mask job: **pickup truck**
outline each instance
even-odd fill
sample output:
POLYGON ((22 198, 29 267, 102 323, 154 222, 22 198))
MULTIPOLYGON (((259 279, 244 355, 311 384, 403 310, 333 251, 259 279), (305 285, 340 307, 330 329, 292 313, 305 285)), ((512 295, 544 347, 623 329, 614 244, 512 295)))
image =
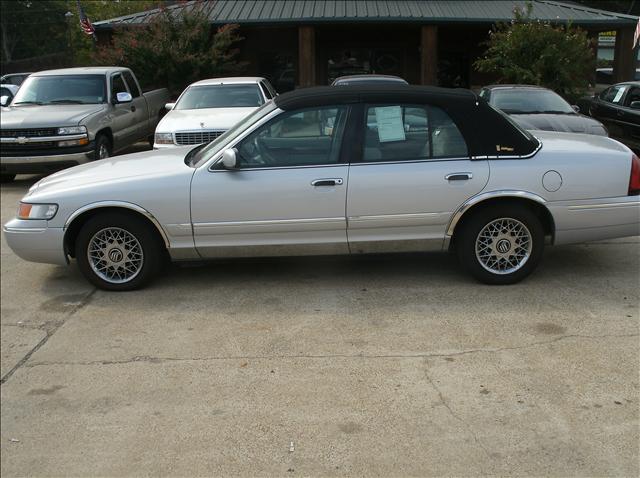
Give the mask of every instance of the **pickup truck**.
POLYGON ((164 106, 169 98, 169 90, 159 89, 143 93, 136 78, 130 69, 119 67, 86 67, 43 71, 32 74, 24 81, 16 95, 8 105, 2 104, 0 119, 0 177, 2 182, 12 181, 16 174, 31 173, 48 173, 93 160, 106 158, 140 140, 153 141, 154 130, 164 112, 164 106))

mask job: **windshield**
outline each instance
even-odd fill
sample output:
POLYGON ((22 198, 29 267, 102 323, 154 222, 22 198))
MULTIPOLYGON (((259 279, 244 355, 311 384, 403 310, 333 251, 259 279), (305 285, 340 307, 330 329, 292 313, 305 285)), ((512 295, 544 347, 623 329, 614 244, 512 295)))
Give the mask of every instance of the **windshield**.
POLYGON ((177 103, 175 109, 180 110, 211 108, 244 107, 258 107, 264 103, 261 93, 257 84, 235 84, 233 85, 217 85, 191 86, 182 94, 177 103))
POLYGON ((55 104, 98 104, 106 102, 105 75, 65 75, 63 76, 30 76, 25 80, 13 101, 11 105, 28 104, 48 105, 55 104))
POLYGON ((569 104, 561 97, 553 91, 542 89, 527 89, 517 88, 515 89, 496 89, 491 92, 490 103, 494 106, 509 114, 553 113, 568 114, 575 114, 575 112, 569 104))
POLYGON ((253 124, 276 109, 275 101, 269 101, 241 121, 237 123, 223 134, 207 145, 203 147, 199 147, 195 149, 186 157, 186 161, 189 166, 198 167, 222 150, 228 143, 232 141, 253 124))

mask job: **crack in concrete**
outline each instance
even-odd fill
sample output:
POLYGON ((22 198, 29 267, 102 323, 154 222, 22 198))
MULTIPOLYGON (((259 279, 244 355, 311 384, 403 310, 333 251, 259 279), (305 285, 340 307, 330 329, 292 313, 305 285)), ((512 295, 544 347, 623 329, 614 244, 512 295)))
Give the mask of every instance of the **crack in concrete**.
MULTIPOLYGON (((71 317, 77 312, 86 306, 90 301, 97 289, 93 289, 86 294, 78 304, 73 307, 62 320, 48 321, 36 327, 25 327, 44 331, 45 335, 25 356, 0 379, 0 386, 6 383, 9 378, 21 367, 26 365, 26 363, 34 353, 38 351, 55 333, 71 317)), ((24 324, 15 324, 19 327, 24 327, 24 324)))
MULTIPOLYGON (((450 415, 464 426, 480 449, 485 453, 487 457, 491 458, 491 455, 489 451, 478 438, 476 434, 469 424, 462 418, 454 412, 440 389, 435 383, 428 373, 428 364, 427 362, 428 358, 424 358, 425 366, 424 374, 426 379, 438 395, 441 403, 448 411, 450 415)), ((481 465, 479 475, 485 475, 481 465)))
POLYGON ((59 365, 78 365, 82 366, 103 365, 116 365, 140 362, 155 363, 193 361, 253 360, 294 359, 323 359, 342 358, 347 359, 351 358, 360 359, 415 359, 444 358, 479 353, 499 353, 505 351, 517 350, 553 344, 565 340, 574 338, 583 339, 622 338, 628 338, 640 336, 636 334, 616 334, 594 335, 572 334, 560 336, 550 340, 530 343, 518 346, 495 348, 473 349, 442 353, 391 354, 331 354, 313 355, 309 354, 277 355, 250 355, 195 357, 154 357, 146 355, 142 355, 120 360, 101 360, 78 362, 51 361, 47 362, 36 362, 24 365, 28 367, 59 365))

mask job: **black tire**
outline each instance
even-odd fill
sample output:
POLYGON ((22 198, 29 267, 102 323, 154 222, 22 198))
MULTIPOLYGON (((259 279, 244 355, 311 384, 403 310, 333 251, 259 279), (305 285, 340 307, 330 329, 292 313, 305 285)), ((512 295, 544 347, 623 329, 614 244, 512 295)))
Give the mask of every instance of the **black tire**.
MULTIPOLYGON (((99 288, 111 291, 125 291, 138 289, 148 284, 161 270, 165 261, 164 247, 156 232, 151 225, 127 213, 111 212, 97 215, 88 220, 81 229, 76 240, 76 261, 81 272, 90 282, 99 288), (134 237, 142 251, 141 265, 131 267, 138 272, 129 279, 120 282, 107 280, 105 272, 102 277, 93 267, 88 255, 88 248, 94 237, 109 231, 123 231, 134 237)), ((132 247, 119 249, 115 241, 110 243, 117 249, 130 255, 132 247)), ((128 274, 119 266, 118 271, 125 275, 128 274)), ((104 258, 110 253, 111 249, 105 252, 104 258)), ((120 264, 124 263, 120 257, 120 264)), ((100 264, 106 266, 106 262, 100 264)))
MULTIPOLYGON (((544 247, 544 230, 541 222, 534 212, 523 206, 505 204, 486 207, 476 212, 462 224, 460 230, 455 232, 455 243, 458 257, 462 265, 478 280, 486 284, 501 285, 517 283, 529 275, 537 266, 541 259, 544 247), (528 231, 531 243, 527 260, 516 261, 516 266, 509 268, 501 273, 489 271, 490 263, 485 267, 476 254, 476 245, 479 235, 484 228, 499 219, 511 220, 510 224, 514 224, 513 220, 525 226, 528 231), (509 272, 510 268, 515 270, 509 272)), ((507 239, 510 253, 517 241, 507 239)), ((506 268, 506 259, 499 262, 506 268)), ((492 241, 497 250, 499 242, 492 241)), ((494 261, 496 256, 491 256, 494 261)), ((494 270, 499 267, 494 265, 494 270)))
POLYGON ((104 159, 112 155, 112 146, 110 141, 108 137, 104 134, 99 134, 96 138, 95 142, 95 146, 93 156, 93 160, 104 159), (103 156, 101 159, 101 151, 103 147, 106 152, 107 156, 103 156))
POLYGON ((154 135, 150 135, 147 139, 147 141, 150 147, 153 149, 154 143, 154 135))
POLYGON ((0 183, 7 183, 11 182, 15 179, 16 175, 17 174, 6 174, 2 173, 4 174, 0 174, 0 183))

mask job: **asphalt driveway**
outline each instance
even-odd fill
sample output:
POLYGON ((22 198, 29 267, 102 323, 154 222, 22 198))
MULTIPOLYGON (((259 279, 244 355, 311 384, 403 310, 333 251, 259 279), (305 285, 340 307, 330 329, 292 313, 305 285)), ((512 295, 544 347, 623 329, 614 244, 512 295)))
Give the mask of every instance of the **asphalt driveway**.
MULTIPOLYGON (((474 283, 446 253, 346 258, 270 259, 218 262, 196 267, 173 267, 147 290, 130 293, 96 292, 74 268, 26 263, 15 256, 1 239, 1 419, 0 442, 2 476, 313 476, 540 475, 637 476, 639 467, 640 245, 638 238, 548 249, 538 272, 518 286, 492 287, 474 283)), ((14 213, 16 203, 36 177, 19 177, 19 181, 1 187, 1 219, 4 224, 14 213)))

